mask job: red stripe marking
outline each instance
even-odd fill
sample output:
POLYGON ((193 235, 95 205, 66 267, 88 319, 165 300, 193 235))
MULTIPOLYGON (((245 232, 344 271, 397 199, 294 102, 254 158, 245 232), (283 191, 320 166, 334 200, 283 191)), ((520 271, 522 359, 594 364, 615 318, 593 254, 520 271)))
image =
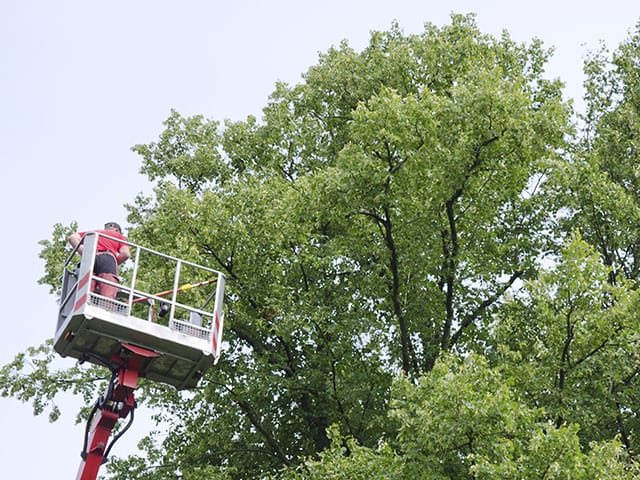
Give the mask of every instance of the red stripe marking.
POLYGON ((214 320, 215 328, 213 332, 212 339, 213 349, 217 354, 217 347, 219 331, 219 318, 217 310, 214 315, 214 320))
POLYGON ((74 305, 73 310, 75 311, 79 309, 86 301, 87 297, 87 294, 85 293, 78 299, 74 305))
POLYGON ((92 274, 88 273, 78 281, 78 290, 82 289, 89 281, 92 274))

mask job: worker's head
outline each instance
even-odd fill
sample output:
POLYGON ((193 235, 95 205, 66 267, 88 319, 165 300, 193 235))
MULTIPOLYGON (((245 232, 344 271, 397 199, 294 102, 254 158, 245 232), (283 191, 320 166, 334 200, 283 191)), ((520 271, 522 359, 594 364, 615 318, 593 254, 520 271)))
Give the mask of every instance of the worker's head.
POLYGON ((119 232, 120 233, 122 233, 121 228, 119 224, 115 222, 107 222, 104 226, 105 230, 115 230, 119 232))

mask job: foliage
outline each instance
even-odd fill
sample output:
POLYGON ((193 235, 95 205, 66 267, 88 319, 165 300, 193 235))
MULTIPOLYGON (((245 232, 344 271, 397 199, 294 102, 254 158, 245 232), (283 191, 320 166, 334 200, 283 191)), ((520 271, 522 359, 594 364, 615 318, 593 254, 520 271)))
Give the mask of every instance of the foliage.
POLYGON ((584 117, 584 135, 576 149, 571 161, 555 167, 560 200, 567 208, 566 229, 579 229, 586 240, 597 248, 606 264, 613 267, 611 274, 612 282, 621 277, 637 280, 640 274, 640 232, 637 227, 640 216, 640 79, 638 67, 640 60, 640 21, 636 29, 611 57, 604 48, 592 54, 585 63, 587 112, 584 117))
MULTIPOLYGON (((105 382, 109 377, 108 371, 100 367, 93 367, 85 370, 78 365, 68 368, 53 370, 51 365, 56 365, 56 355, 52 348, 51 340, 38 347, 29 347, 26 352, 18 353, 13 361, 3 366, 0 370, 0 397, 14 397, 20 401, 32 403, 34 415, 38 415, 48 412, 49 421, 54 421, 58 419, 61 412, 54 399, 62 392, 69 392, 82 397, 87 405, 91 404, 96 391, 105 387, 105 382)), ((78 421, 89 411, 88 407, 78 414, 78 421)))
MULTIPOLYGON (((184 118, 172 110, 158 141, 133 147, 143 157, 141 170, 155 185, 152 196, 136 198, 129 207, 130 241, 225 272, 227 277, 225 350, 221 359, 196 388, 188 393, 143 381, 138 399, 153 410, 161 430, 140 441, 143 455, 111 460, 107 466, 111 478, 161 479, 336 478, 634 478, 638 423, 637 294, 637 75, 638 35, 632 36, 615 55, 612 70, 602 55, 587 62, 589 106, 582 138, 575 142, 570 106, 562 100, 562 82, 544 78, 544 66, 550 55, 539 40, 517 45, 506 32, 498 39, 479 32, 473 15, 454 15, 444 28, 428 24, 420 34, 406 35, 395 25, 387 32, 373 32, 368 47, 357 53, 346 42, 323 53, 298 85, 277 84, 261 118, 220 124, 198 116, 184 118)), ((98 390, 86 381, 95 370, 55 369, 49 344, 18 357, 0 371, 0 393, 33 403, 36 413, 44 412, 62 390, 75 390, 88 398, 98 390)), ((64 243, 71 228, 56 224, 52 241, 42 241, 46 283, 58 293, 59 268, 68 253, 64 243)))
POLYGON ((496 365, 511 372, 515 388, 527 399, 529 404, 542 405, 558 427, 567 424, 580 424, 583 443, 611 438, 614 431, 618 433, 633 459, 639 446, 633 433, 638 425, 635 403, 638 394, 637 377, 640 365, 637 353, 640 344, 639 327, 637 314, 639 295, 628 283, 611 284, 609 280, 612 268, 603 264, 601 256, 578 235, 574 235, 564 248, 562 258, 553 269, 542 273, 526 286, 526 293, 509 303, 497 328, 496 339, 501 349, 497 356, 496 365))
POLYGON ((227 169, 218 150, 218 122, 206 120, 200 115, 185 119, 180 116, 178 112, 173 109, 164 124, 167 129, 161 136, 158 142, 154 142, 148 145, 137 145, 132 149, 142 157, 142 166, 140 171, 152 180, 159 179, 169 176, 176 182, 179 187, 194 191, 200 191, 206 185, 206 181, 218 177, 223 177, 227 169))
POLYGON ((374 449, 360 446, 354 439, 342 437, 336 429, 332 430, 332 445, 316 459, 309 458, 304 464, 280 474, 279 479, 364 479, 372 478, 397 479, 499 479, 580 478, 617 479, 634 478, 633 471, 627 468, 619 441, 610 441, 592 445, 588 455, 580 447, 577 425, 555 427, 547 421, 543 409, 529 407, 520 400, 505 378, 476 354, 463 359, 448 356, 438 361, 432 371, 414 383, 405 378, 397 378, 394 387, 391 415, 398 419, 400 426, 397 438, 374 449))
POLYGON ((42 240, 38 243, 43 247, 40 253, 40 258, 44 260, 45 264, 45 275, 39 279, 38 283, 44 285, 49 285, 50 292, 60 296, 61 290, 61 278, 63 266, 70 254, 67 241, 68 237, 73 233, 77 231, 77 225, 75 222, 67 227, 58 223, 54 225, 52 239, 50 240, 42 240))

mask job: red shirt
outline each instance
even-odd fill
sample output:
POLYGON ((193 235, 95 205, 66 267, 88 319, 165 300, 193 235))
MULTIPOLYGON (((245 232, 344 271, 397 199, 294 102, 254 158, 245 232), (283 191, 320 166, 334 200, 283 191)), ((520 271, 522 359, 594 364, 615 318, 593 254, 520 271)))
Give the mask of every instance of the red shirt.
MULTIPOLYGON (((118 241, 107 238, 98 235, 97 246, 96 252, 106 251, 110 252, 117 258, 119 252, 121 247, 125 246, 125 244, 118 241)), ((124 241, 128 240, 122 234, 117 231, 113 230, 90 230, 92 231, 79 232, 80 237, 83 238, 86 234, 91 232, 95 232, 119 239, 124 241)))

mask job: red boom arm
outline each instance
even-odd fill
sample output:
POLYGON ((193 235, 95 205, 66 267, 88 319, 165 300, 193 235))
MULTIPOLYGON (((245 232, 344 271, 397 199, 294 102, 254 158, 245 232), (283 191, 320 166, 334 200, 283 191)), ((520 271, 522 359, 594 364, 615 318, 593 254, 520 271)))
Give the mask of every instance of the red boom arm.
POLYGON ((82 459, 76 480, 96 480, 100 465, 105 462, 110 449, 117 437, 109 444, 109 438, 113 429, 120 418, 124 418, 131 414, 131 421, 135 407, 134 391, 140 377, 144 376, 144 370, 149 361, 160 354, 155 352, 133 345, 122 343, 122 352, 111 359, 112 377, 105 393, 97 402, 88 421, 84 447, 81 454, 82 459))

